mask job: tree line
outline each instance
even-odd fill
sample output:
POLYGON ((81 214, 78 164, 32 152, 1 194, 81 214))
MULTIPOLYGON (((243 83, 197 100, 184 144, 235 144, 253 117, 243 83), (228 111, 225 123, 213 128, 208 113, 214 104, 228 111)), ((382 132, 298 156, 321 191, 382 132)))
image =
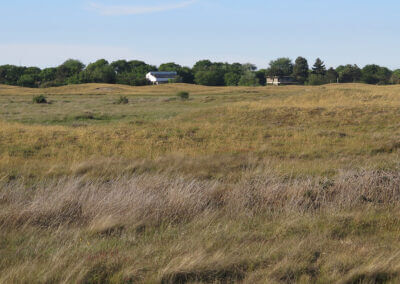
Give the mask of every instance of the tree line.
POLYGON ((151 71, 175 71, 178 75, 175 82, 213 86, 257 86, 266 84, 266 76, 293 76, 299 84, 319 85, 337 82, 341 83, 360 82, 370 84, 400 84, 400 69, 394 71, 378 65, 367 65, 363 68, 350 64, 327 69, 323 61, 319 57, 311 68, 305 58, 299 56, 294 62, 288 58, 279 58, 270 62, 268 68, 259 70, 252 64, 212 62, 208 60, 200 60, 191 68, 174 63, 166 63, 159 66, 149 65, 142 61, 134 60, 130 61, 120 60, 109 63, 106 59, 101 59, 86 66, 78 60, 70 59, 59 66, 52 68, 24 67, 12 65, 6 65, 0 66, 0 84, 12 85, 26 87, 38 87, 43 88, 73 84, 92 83, 99 83, 122 84, 137 86, 149 84, 144 75, 151 71))

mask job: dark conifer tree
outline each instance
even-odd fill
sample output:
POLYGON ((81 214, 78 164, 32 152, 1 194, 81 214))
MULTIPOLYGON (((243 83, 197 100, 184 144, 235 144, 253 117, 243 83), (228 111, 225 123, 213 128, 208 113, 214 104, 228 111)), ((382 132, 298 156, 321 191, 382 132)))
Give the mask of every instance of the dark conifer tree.
POLYGON ((313 74, 320 75, 325 75, 326 73, 326 68, 323 61, 319 58, 317 58, 315 63, 312 69, 313 70, 313 74))

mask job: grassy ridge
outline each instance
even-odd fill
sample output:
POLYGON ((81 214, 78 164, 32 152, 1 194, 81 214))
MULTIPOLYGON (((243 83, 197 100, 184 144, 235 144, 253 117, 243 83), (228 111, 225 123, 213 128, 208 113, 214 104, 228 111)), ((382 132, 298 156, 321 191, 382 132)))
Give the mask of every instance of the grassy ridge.
POLYGON ((0 262, 0 282, 20 281, 59 282, 212 282, 236 281, 255 282, 327 282, 356 283, 399 280, 398 253, 399 210, 400 86, 333 85, 318 87, 231 87, 211 88, 181 84, 150 87, 111 86, 100 83, 39 90, 0 86, 0 254, 4 256, 0 262), (32 104, 32 96, 43 93, 50 104, 32 104), (190 100, 182 101, 174 96, 179 91, 190 91, 190 100), (115 104, 121 94, 128 98, 129 104, 115 104))

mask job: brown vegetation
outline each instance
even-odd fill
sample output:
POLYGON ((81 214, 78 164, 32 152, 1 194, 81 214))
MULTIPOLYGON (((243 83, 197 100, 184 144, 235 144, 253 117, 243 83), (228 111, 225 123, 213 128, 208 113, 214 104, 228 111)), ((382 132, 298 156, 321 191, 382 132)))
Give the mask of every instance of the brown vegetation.
POLYGON ((63 87, 46 94, 50 104, 42 105, 32 104, 33 91, 0 86, 2 108, 0 132, 0 282, 134 283, 231 283, 379 283, 400 281, 400 248, 398 240, 400 229, 400 196, 398 110, 400 103, 397 87, 376 87, 351 84, 320 87, 238 88, 209 88, 183 85, 131 88, 106 95, 93 95, 95 88, 112 88, 106 85, 88 85, 88 94, 78 96, 73 89, 84 86, 63 87), (178 90, 190 91, 190 100, 182 101, 174 98, 178 90), (121 94, 129 98, 128 104, 114 104, 121 94), (19 97, 11 92, 23 92, 19 97))

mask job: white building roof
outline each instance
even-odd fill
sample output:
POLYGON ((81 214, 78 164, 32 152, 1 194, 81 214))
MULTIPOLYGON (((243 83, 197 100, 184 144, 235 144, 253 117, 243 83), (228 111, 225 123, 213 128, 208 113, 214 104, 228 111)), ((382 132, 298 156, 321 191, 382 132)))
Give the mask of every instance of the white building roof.
POLYGON ((168 82, 168 81, 176 78, 177 76, 177 72, 163 72, 153 71, 155 72, 150 72, 146 75, 146 79, 154 83, 157 82, 168 82))

